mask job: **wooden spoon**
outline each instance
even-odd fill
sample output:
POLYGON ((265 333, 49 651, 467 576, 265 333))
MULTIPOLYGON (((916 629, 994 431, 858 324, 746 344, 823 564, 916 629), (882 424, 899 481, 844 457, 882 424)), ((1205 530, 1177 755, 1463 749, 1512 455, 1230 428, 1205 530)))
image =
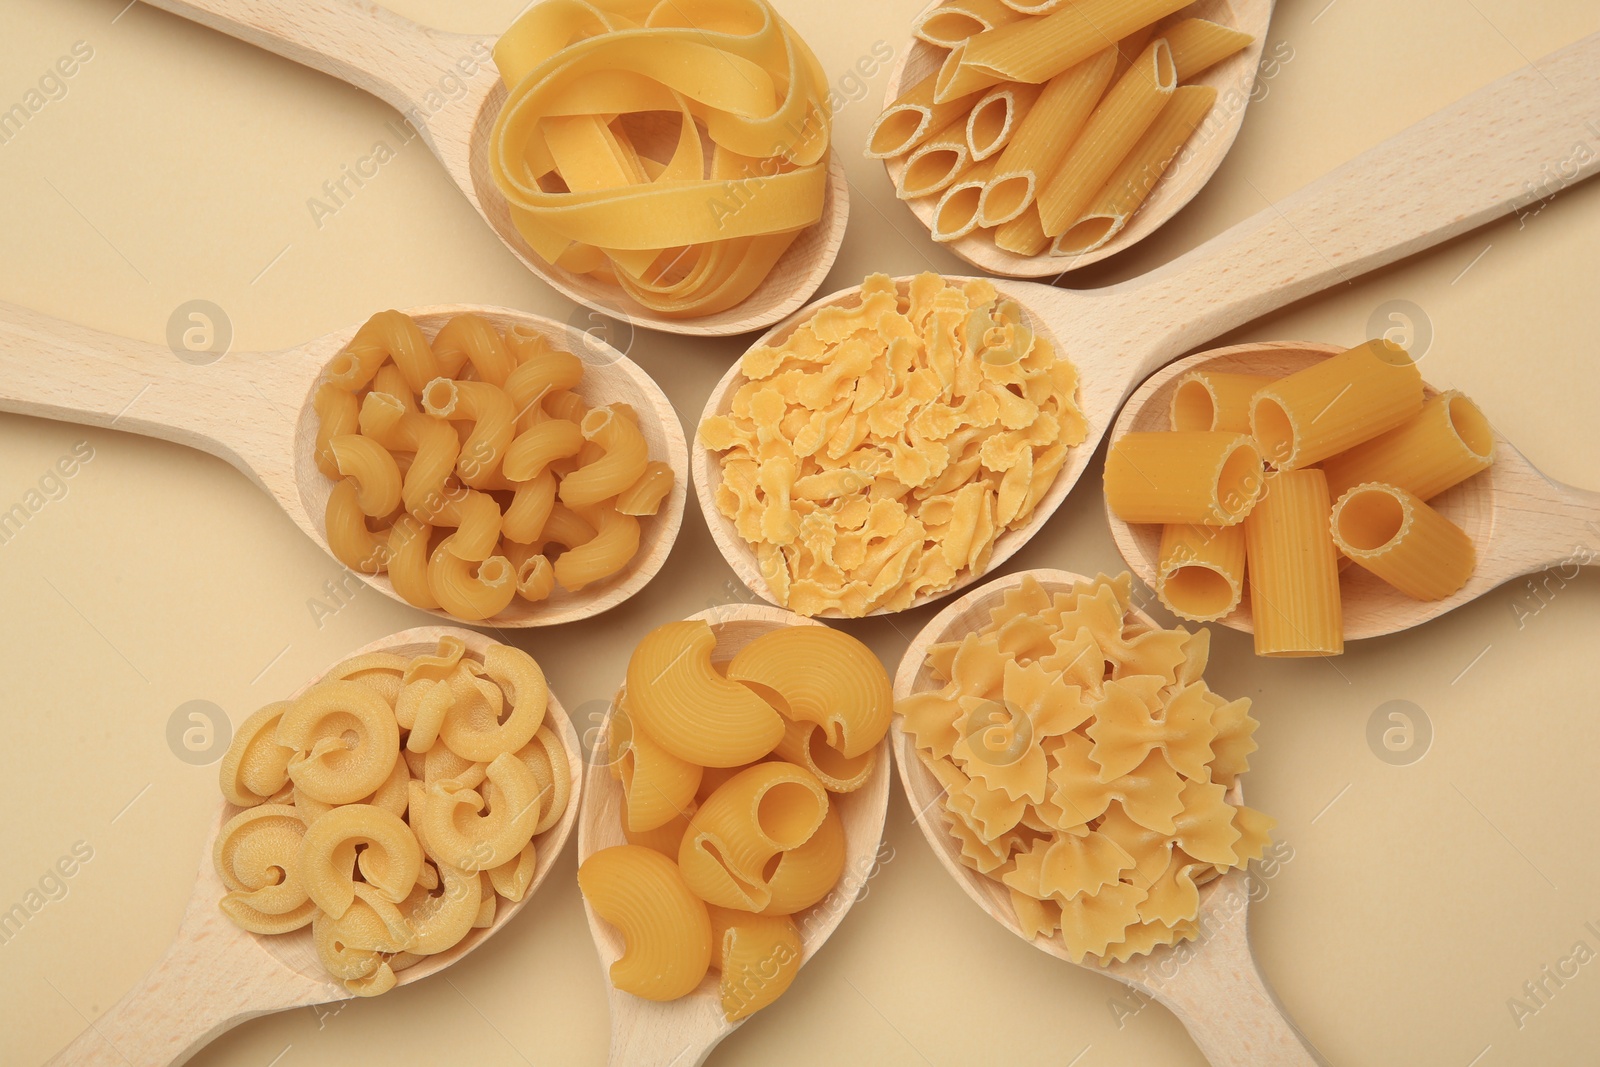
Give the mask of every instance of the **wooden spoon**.
MULTIPOLYGON (((1430 505, 1459 526, 1473 539, 1478 564, 1467 584, 1452 596, 1436 601, 1415 601, 1357 565, 1343 568, 1339 581, 1346 638, 1352 640, 1389 634, 1425 622, 1481 596, 1508 580, 1557 566, 1590 563, 1600 556, 1600 494, 1555 482, 1534 467, 1525 456, 1496 432, 1493 466, 1429 501, 1430 505)), ((1284 376, 1345 350, 1338 346, 1282 342, 1233 346, 1192 355, 1156 373, 1135 391, 1119 416, 1109 437, 1113 441, 1129 431, 1170 430, 1170 401, 1179 377, 1198 368, 1284 376)), ((1122 556, 1142 581, 1155 586, 1161 526, 1124 523, 1107 508, 1108 522, 1122 556)), ((1247 588, 1244 603, 1219 623, 1246 632, 1253 631, 1247 588)), ((1427 396, 1439 391, 1426 386, 1427 396)))
MULTIPOLYGON (((608 986, 611 1026, 610 1063, 619 1067, 698 1067, 717 1044, 746 1021, 729 1023, 724 1016, 719 990, 719 974, 712 970, 693 993, 672 1002, 653 1002, 613 988, 609 981, 609 966, 622 956, 626 945, 617 929, 596 915, 585 900, 585 910, 608 986)), ((876 869, 889 793, 889 743, 887 737, 878 748, 869 779, 861 789, 829 797, 837 805, 847 839, 846 863, 838 884, 821 902, 793 916, 802 938, 802 962, 809 961, 838 926, 876 869)), ((598 850, 626 843, 621 824, 622 784, 613 777, 604 744, 596 748, 586 775, 578 838, 580 864, 598 850)), ((821 624, 781 609, 757 605, 730 604, 691 615, 689 619, 708 621, 718 638, 713 663, 722 667, 749 642, 769 631, 790 626, 821 624)))
POLYGON ((148 0, 151 4, 354 85, 393 106, 415 127, 467 199, 526 268, 568 298, 609 315, 666 332, 695 336, 724 336, 764 328, 789 314, 815 292, 837 256, 848 216, 848 182, 835 152, 822 217, 795 240, 759 288, 739 304, 724 311, 692 318, 670 318, 635 302, 616 286, 549 265, 531 250, 513 224, 507 203, 490 176, 488 139, 507 94, 489 54, 498 37, 445 32, 414 23, 375 4, 342 0, 148 0))
MULTIPOLYGON (((1199 0, 1181 11, 1178 17, 1207 19, 1251 34, 1255 39, 1248 47, 1198 75, 1189 84, 1210 85, 1219 91, 1216 104, 1188 144, 1186 158, 1164 175, 1120 233, 1094 250, 1074 256, 1054 256, 1046 252, 1030 257, 1020 256, 995 246, 992 229, 979 229, 943 246, 973 266, 994 274, 1020 278, 1055 277, 1106 258, 1142 240, 1187 205, 1218 169, 1240 131, 1247 105, 1253 97, 1255 80, 1275 0, 1199 0)), ((914 36, 888 74, 884 100, 885 107, 940 68, 948 52, 914 36)), ((904 202, 931 233, 939 194, 904 202)), ((883 160, 891 178, 897 185, 909 155, 883 160)), ((934 0, 923 13, 939 6, 944 0, 934 0)))
MULTIPOLYGON (((1035 328, 1075 363, 1080 373, 1079 402, 1090 427, 1027 524, 998 537, 989 566, 996 569, 1019 550, 1048 520, 1085 469, 1120 405, 1137 383, 1184 352, 1273 310, 1457 236, 1528 203, 1527 187, 1552 160, 1569 160, 1573 184, 1600 170, 1600 154, 1569 158, 1572 144, 1586 136, 1584 124, 1600 106, 1600 33, 1577 42, 1456 102, 1178 259, 1139 278, 1096 290, 1073 291, 1017 280, 996 285, 1030 312, 1035 328)), ((755 553, 715 504, 721 470, 717 455, 697 445, 691 458, 696 488, 713 537, 740 579, 760 597, 778 603, 759 573, 755 553)), ((820 299, 770 330, 755 346, 779 344, 821 306, 858 304, 860 291, 854 287, 820 299)), ((744 378, 737 362, 713 390, 703 415, 725 414, 744 378)), ((981 577, 964 570, 953 589, 914 601, 914 607, 969 585, 981 577)))
MULTIPOLYGON (((1246 929, 1252 875, 1237 868, 1201 887, 1197 921, 1202 932, 1197 939, 1177 946, 1162 946, 1126 962, 1084 963, 1079 966, 1110 976, 1167 1006, 1179 1019, 1213 1067, 1296 1067, 1323 1062, 1276 1001, 1253 956, 1246 929)), ((1006 885, 963 864, 960 847, 941 821, 942 786, 917 755, 913 741, 904 733, 902 717, 896 714, 890 729, 898 772, 916 821, 944 867, 973 901, 1006 929, 1053 956, 1072 962, 1060 936, 1029 938, 1021 931, 1006 885)), ((1048 592, 1067 591, 1084 577, 1056 569, 1013 573, 985 584, 946 607, 919 632, 902 658, 894 684, 896 700, 938 686, 925 663, 930 645, 957 639, 989 622, 988 610, 1030 575, 1048 592)), ((1227 797, 1237 805, 1242 799, 1237 783, 1227 797)), ((1148 625, 1154 622, 1136 608, 1135 614, 1148 625)))
MULTIPOLYGON (((123 430, 179 443, 219 456, 245 472, 275 499, 292 520, 325 551, 325 508, 334 483, 317 468, 313 455, 318 418, 310 400, 326 364, 348 344, 358 327, 350 326, 284 352, 262 354, 228 353, 204 367, 180 359, 164 347, 102 333, 0 302, 0 411, 123 430)), ((595 615, 621 603, 648 583, 662 566, 678 533, 687 491, 687 449, 677 415, 660 387, 639 367, 591 333, 574 345, 572 331, 553 321, 510 309, 442 304, 408 311, 430 339, 447 320, 463 312, 477 313, 502 331, 516 325, 542 334, 555 348, 571 350, 586 362, 584 377, 577 390, 591 405, 621 401, 635 408, 652 457, 671 464, 677 480, 657 515, 642 520, 639 552, 620 573, 575 593, 559 589, 547 600, 536 604, 518 599, 485 624, 513 628, 553 625, 595 615)), ((370 586, 403 603, 386 575, 357 575, 370 586)), ((428 613, 457 622, 439 609, 428 613)))
MULTIPOLYGON (((50 1062, 75 1067, 154 1067, 183 1064, 213 1039, 244 1021, 274 1012, 348 999, 351 992, 328 975, 318 960, 309 926, 285 935, 260 936, 237 927, 217 906, 227 890, 216 871, 212 853, 216 836, 224 824, 243 809, 222 801, 205 843, 193 893, 170 949, 139 983, 50 1062)), ((566 809, 558 823, 534 839, 539 867, 521 902, 498 904, 492 926, 473 930, 460 943, 397 973, 397 985, 407 985, 436 973, 458 961, 495 934, 527 905, 554 865, 576 821, 581 783, 579 741, 565 711, 551 692, 545 717, 566 751, 573 788, 566 809)), ((387 652, 411 656, 435 651, 440 637, 453 636, 464 642, 470 654, 480 659, 494 641, 477 632, 451 627, 430 626, 411 629, 374 641, 350 655, 387 652)))

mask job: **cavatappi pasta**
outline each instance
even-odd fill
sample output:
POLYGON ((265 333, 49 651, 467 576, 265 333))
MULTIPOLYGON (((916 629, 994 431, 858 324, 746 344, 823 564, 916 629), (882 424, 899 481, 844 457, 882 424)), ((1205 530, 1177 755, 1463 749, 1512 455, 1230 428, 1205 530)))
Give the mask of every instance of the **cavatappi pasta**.
POLYGON ((1227 799, 1256 746, 1249 699, 1229 700, 1210 691, 1202 677, 1209 651, 1209 632, 1154 628, 1130 612, 1131 576, 1103 577, 1051 594, 1030 576, 1005 594, 979 629, 929 649, 927 664, 939 685, 897 701, 896 710, 920 760, 942 786, 940 809, 963 863, 1005 884, 1023 934, 1057 941, 1076 962, 1124 960, 1195 936, 1201 884, 1261 856, 1275 820, 1227 799))
POLYGON ((523 900, 538 866, 535 838, 560 822, 571 794, 569 754, 545 720, 549 690, 535 660, 516 648, 495 644, 479 659, 448 635, 433 653, 411 657, 379 652, 343 662, 295 699, 266 705, 242 723, 220 765, 223 798, 236 810, 215 839, 214 861, 226 891, 218 906, 240 927, 261 935, 286 934, 309 926, 319 960, 353 995, 376 996, 395 986, 397 971, 455 946, 474 929, 492 925, 498 908, 523 900))
POLYGON ((1470 536, 1425 502, 1490 467, 1496 435, 1472 400, 1453 389, 1425 399, 1421 376, 1405 350, 1380 338, 1283 377, 1200 368, 1183 375, 1172 389, 1169 432, 1130 432, 1111 442, 1104 477, 1108 508, 1125 522, 1162 524, 1154 587, 1161 602, 1181 618, 1202 622, 1225 618, 1248 601, 1259 656, 1328 655, 1343 651, 1341 573, 1352 562, 1412 598, 1435 601, 1458 592, 1471 576, 1477 556, 1470 536), (1251 462, 1233 459, 1248 447, 1251 462))
POLYGON ((1071 4, 1029 5, 999 0, 949 0, 920 18, 915 35, 932 47, 946 50, 941 68, 891 102, 868 133, 868 156, 905 161, 894 170, 900 198, 937 197, 934 239, 951 242, 975 234, 1018 256, 1078 256, 1099 248, 1122 232, 1210 112, 1217 94, 1210 86, 1188 84, 1194 77, 1251 44, 1251 35, 1203 19, 1181 16, 1184 0, 1083 0, 1071 4))
POLYGON ((545 0, 526 11, 497 42, 493 55, 508 95, 490 134, 490 175, 508 203, 512 221, 535 254, 552 265, 609 282, 639 304, 670 317, 705 315, 735 306, 755 290, 802 230, 821 219, 827 190, 830 119, 828 81, 811 50, 765 0, 594 0, 545 0))
POLYGON ((1044 336, 1036 334, 1022 309, 984 280, 970 279, 957 286, 927 272, 901 287, 881 274, 866 279, 857 302, 822 308, 775 346, 755 347, 741 359, 742 382, 726 413, 705 418, 698 431, 700 445, 721 455, 715 505, 754 549, 763 579, 778 602, 801 614, 855 616, 907 608, 917 598, 937 594, 986 569, 997 537, 1028 522, 1088 427, 1077 404, 1077 371, 1044 336))
POLYGON ((710 970, 720 972, 720 1004, 728 1021, 739 1021, 782 995, 799 972, 805 912, 833 892, 845 869, 847 843, 837 798, 867 785, 895 703, 888 678, 879 660, 855 638, 823 626, 780 627, 752 640, 730 658, 717 655, 717 634, 706 621, 690 620, 662 625, 645 637, 630 659, 626 683, 617 696, 605 731, 611 771, 622 787, 621 830, 628 844, 598 849, 580 865, 580 886, 595 913, 619 930, 626 949, 610 970, 614 987, 647 999, 672 1000, 696 989, 710 970))
POLYGON ((432 342, 400 311, 376 314, 333 361, 312 402, 319 417, 315 451, 318 466, 336 480, 324 514, 329 549, 347 567, 368 574, 387 573, 400 597, 421 608, 438 609, 467 621, 491 619, 517 600, 542 602, 557 590, 578 591, 621 572, 638 552, 641 521, 655 514, 673 488, 674 473, 669 465, 651 459, 635 413, 621 402, 591 409, 574 390, 582 381, 583 361, 553 347, 539 334, 515 329, 503 335, 479 315, 461 314, 445 323, 432 342))

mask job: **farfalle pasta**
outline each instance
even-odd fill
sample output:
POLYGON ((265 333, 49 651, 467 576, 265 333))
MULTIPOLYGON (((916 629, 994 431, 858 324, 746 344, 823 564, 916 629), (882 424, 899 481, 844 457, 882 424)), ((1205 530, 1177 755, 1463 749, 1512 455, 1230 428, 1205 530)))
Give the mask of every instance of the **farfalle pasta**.
POLYGON ((580 865, 580 886, 595 913, 620 930, 626 949, 610 970, 614 987, 649 1000, 675 999, 698 988, 710 969, 720 972, 719 995, 725 1018, 737 1022, 778 998, 798 974, 803 952, 795 916, 823 900, 838 884, 846 865, 847 839, 836 800, 866 785, 893 712, 892 690, 882 665, 859 640, 819 625, 776 628, 745 644, 733 657, 717 656, 717 634, 705 621, 689 620, 660 626, 645 637, 630 660, 626 684, 616 697, 606 731, 611 773, 621 783, 621 831, 627 843, 597 850, 580 865))
POLYGON ((545 601, 559 588, 576 592, 621 572, 639 551, 641 521, 655 514, 674 486, 672 467, 649 459, 647 443, 628 404, 616 403, 592 409, 574 390, 582 381, 583 362, 570 353, 554 350, 540 334, 514 329, 503 335, 479 315, 461 314, 444 323, 431 343, 409 316, 389 310, 372 317, 331 364, 312 401, 319 420, 314 452, 319 468, 336 480, 324 513, 329 548, 344 565, 366 574, 387 573, 397 593, 410 603, 472 621, 492 619, 513 603, 545 601))
POLYGON ((899 700, 896 710, 920 760, 942 786, 942 817, 966 864, 1006 885, 1023 934, 1058 941, 1074 961, 1122 959, 1195 936, 1200 885, 1261 855, 1274 820, 1227 799, 1255 746, 1248 699, 1230 701, 1210 691, 1202 677, 1210 646, 1207 632, 1157 628, 1130 609, 1131 576, 1101 577, 1051 594, 1029 575, 991 608, 989 622, 955 640, 930 647, 926 664, 940 686, 899 700))
POLYGON ((226 801, 236 809, 217 835, 213 859, 226 891, 219 906, 240 928, 271 936, 312 927, 312 943, 328 973, 355 995, 377 995, 395 986, 395 972, 457 945, 472 929, 493 925, 497 907, 523 899, 538 868, 535 838, 560 821, 572 792, 568 754, 545 722, 549 691, 537 662, 517 648, 493 643, 479 660, 456 637, 445 636, 434 652, 411 657, 377 652, 343 661, 298 697, 263 707, 242 724, 222 762, 219 781, 226 801))
POLYGON ((622 294, 665 316, 707 315, 736 305, 755 290, 802 230, 821 219, 827 190, 830 123, 827 80, 812 51, 765 0, 543 0, 518 18, 495 45, 494 58, 508 94, 490 135, 489 170, 518 230, 536 255, 550 264, 614 284, 622 294))
POLYGON ((698 442, 720 456, 715 505, 755 551, 762 578, 776 601, 801 614, 855 616, 903 609, 985 571, 998 537, 1027 523, 1088 427, 1078 406, 1076 369, 1030 323, 1022 308, 982 279, 951 284, 928 272, 901 285, 881 274, 866 279, 857 302, 822 308, 776 345, 753 348, 740 361, 743 378, 726 411, 703 420, 698 442))

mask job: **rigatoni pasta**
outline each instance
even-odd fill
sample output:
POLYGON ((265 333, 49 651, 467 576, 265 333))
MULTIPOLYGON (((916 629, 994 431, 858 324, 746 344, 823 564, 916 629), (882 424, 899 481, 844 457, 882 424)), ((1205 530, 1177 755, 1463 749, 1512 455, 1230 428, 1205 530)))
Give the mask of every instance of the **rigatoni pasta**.
POLYGON ((1244 519, 1261 495, 1263 462, 1255 442, 1247 435, 1214 431, 1127 433, 1113 442, 1107 457, 1103 483, 1109 508, 1124 521, 1231 525, 1244 519))
POLYGON ((1274 380, 1272 376, 1200 369, 1189 372, 1179 379, 1172 396, 1170 414, 1170 428, 1175 431, 1219 431, 1248 434, 1251 430, 1249 420, 1251 400, 1262 387, 1274 380))
POLYGON ((1199 622, 1214 621, 1231 613, 1241 602, 1245 588, 1246 546, 1245 527, 1241 524, 1230 526, 1206 526, 1187 524, 1167 524, 1163 528, 1157 563, 1155 589, 1161 602, 1180 617, 1199 622))
POLYGON ((355 996, 379 995, 396 985, 396 972, 455 946, 475 928, 491 925, 499 907, 522 900, 538 867, 535 838, 559 822, 571 795, 569 754, 544 722, 549 698, 541 669, 525 652, 492 644, 480 659, 454 637, 444 637, 435 652, 414 657, 379 652, 343 662, 295 699, 267 705, 242 724, 222 762, 219 784, 233 813, 217 836, 213 859, 226 891, 218 906, 236 925, 260 935, 280 935, 311 926, 314 949, 328 973, 355 996), (458 810, 483 811, 485 818, 456 818, 458 810))
POLYGON ((1423 405, 1423 382, 1414 362, 1403 348, 1380 337, 1269 384, 1254 395, 1251 410, 1251 430, 1268 462, 1281 469, 1297 469, 1310 466, 1408 421, 1423 405))
POLYGON ((1335 546, 1351 560, 1417 600, 1439 600, 1456 592, 1467 582, 1475 566, 1475 548, 1465 533, 1412 493, 1396 486, 1364 482, 1343 494, 1333 508, 1330 523, 1335 546))
POLYGON ((880 661, 865 646, 846 634, 820 626, 778 627, 749 641, 731 658, 717 654, 717 633, 703 620, 663 624, 645 637, 630 661, 627 682, 617 695, 605 730, 611 773, 622 785, 622 831, 629 844, 602 848, 582 861, 579 885, 595 913, 621 931, 627 949, 610 974, 616 988, 650 999, 674 999, 698 988, 708 969, 720 971, 720 1000, 725 1019, 735 1023, 777 999, 796 978, 803 956, 804 912, 832 893, 844 871, 847 841, 835 798, 863 786, 873 772, 893 709, 892 691, 880 661), (709 922, 709 950, 701 952, 702 914, 709 922))
POLYGON ((1343 650, 1343 621, 1336 550, 1326 522, 1331 505, 1323 472, 1315 469, 1270 471, 1260 500, 1244 521, 1255 650, 1259 656, 1339 655, 1343 650))
POLYGON ((1401 488, 1426 501, 1492 465, 1495 448, 1495 432, 1474 402, 1458 391, 1449 390, 1427 400, 1417 414, 1403 424, 1322 462, 1332 496, 1338 497, 1362 482, 1381 482, 1401 488))
POLYGON ((412 604, 472 621, 495 618, 519 597, 529 604, 548 599, 557 588, 578 591, 621 572, 638 552, 641 519, 655 514, 674 486, 673 470, 652 459, 634 413, 622 403, 591 409, 573 389, 582 381, 582 360, 554 349, 539 335, 514 329, 505 336, 476 314, 448 319, 431 342, 400 312, 383 312, 371 319, 329 366, 327 380, 313 395, 319 421, 316 456, 336 480, 324 514, 328 545, 338 560, 365 574, 388 573, 397 593, 412 604))

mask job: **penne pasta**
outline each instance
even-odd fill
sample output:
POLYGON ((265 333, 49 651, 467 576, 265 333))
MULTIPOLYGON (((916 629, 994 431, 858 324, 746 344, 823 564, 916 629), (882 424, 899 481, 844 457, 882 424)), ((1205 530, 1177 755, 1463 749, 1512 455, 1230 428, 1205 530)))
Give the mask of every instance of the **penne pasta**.
POLYGON ((1022 12, 1008 6, 1000 0, 948 0, 924 14, 913 25, 913 35, 937 47, 952 48, 975 34, 1017 21, 1024 17, 1022 12))
POLYGON ((960 116, 912 152, 899 176, 896 188, 897 196, 902 199, 911 199, 936 193, 951 184, 970 160, 966 129, 967 125, 965 116, 960 116))
POLYGON ((990 89, 974 104, 968 115, 965 133, 970 161, 977 162, 988 159, 1004 147, 1027 112, 1031 109, 1041 92, 1041 86, 1022 84, 1007 84, 990 89))
POLYGON ((1178 616, 1194 622, 1216 621, 1231 613, 1242 600, 1246 567, 1245 529, 1243 523, 1225 527, 1173 524, 1164 525, 1160 546, 1155 589, 1159 600, 1178 616))
POLYGON ((1343 650, 1343 621, 1338 579, 1337 553, 1329 528, 1330 504, 1323 472, 1314 468, 1268 472, 1261 497, 1244 522, 1255 651, 1257 655, 1279 657, 1340 654, 1343 650))
POLYGON ((1159 115, 1113 171, 1080 216, 1052 244, 1054 255, 1078 255, 1095 250, 1120 233, 1151 192, 1215 102, 1217 91, 1209 86, 1181 86, 1175 89, 1159 115))
POLYGON ((1077 137, 1110 82, 1117 58, 1113 49, 1104 49, 1054 77, 1045 85, 1033 107, 1025 114, 999 157, 994 174, 981 197, 979 224, 986 227, 998 226, 1018 218, 1036 196, 1040 182, 1056 169, 1062 156, 1077 137))
POLYGON ((1184 523, 1226 526, 1238 523, 1248 515, 1263 493, 1262 458, 1253 441, 1243 434, 1195 431, 1191 432, 1137 432, 1125 434, 1112 443, 1105 463, 1104 482, 1107 505, 1122 521, 1138 523, 1184 523))
POLYGON ((1363 483, 1343 494, 1333 509, 1330 522, 1334 544, 1344 555, 1407 595, 1420 600, 1438 600, 1457 592, 1469 579, 1475 566, 1475 551, 1471 540, 1464 532, 1415 495, 1399 487, 1377 483, 1363 483))
POLYGON ((1325 460, 1321 465, 1328 479, 1330 493, 1337 498, 1356 485, 1366 482, 1380 482, 1400 488, 1426 501, 1490 466, 1494 459, 1495 433, 1477 405, 1462 393, 1451 390, 1427 400, 1415 416, 1391 430, 1325 460))
POLYGON ((1252 35, 1205 19, 1189 18, 1181 21, 1161 32, 1171 47, 1180 83, 1188 82, 1196 75, 1249 45, 1254 39, 1252 35))
POLYGON ((965 96, 942 103, 935 102, 934 97, 937 73, 908 90, 885 109, 875 121, 868 134, 866 153, 871 158, 891 158, 905 154, 965 114, 977 96, 965 96))
POLYGON ((934 240, 940 242, 950 242, 965 236, 978 228, 979 207, 983 191, 995 167, 996 157, 991 157, 981 162, 970 164, 941 195, 935 207, 931 233, 934 240))
POLYGON ((1171 400, 1170 425, 1174 431, 1219 431, 1249 434, 1249 416, 1251 400, 1257 391, 1275 379, 1271 376, 1203 370, 1190 371, 1179 379, 1171 400))
MULTIPOLYGON (((1119 40, 1187 5, 1185 0, 1077 0, 1040 17, 1025 19, 977 34, 951 54, 957 61, 955 70, 941 72, 941 85, 957 95, 1003 81, 1042 82, 1100 51, 1108 40, 1119 40)), ((939 92, 937 99, 950 98, 939 92)))
POLYGON ((1158 38, 1141 54, 1120 81, 1116 82, 1091 114, 1082 132, 1037 195, 1044 232, 1057 238, 1078 218, 1162 111, 1176 88, 1176 76, 1167 42, 1158 38))
POLYGON ((1280 469, 1300 469, 1316 463, 1392 429, 1414 417, 1423 407, 1422 376, 1404 349, 1380 337, 1267 385, 1252 399, 1251 430, 1267 461, 1280 469))
POLYGON ((1043 230, 1037 204, 1030 202, 1019 215, 996 229, 995 240, 997 247, 1020 256, 1031 257, 1044 251, 1050 245, 1050 240, 1043 230))

